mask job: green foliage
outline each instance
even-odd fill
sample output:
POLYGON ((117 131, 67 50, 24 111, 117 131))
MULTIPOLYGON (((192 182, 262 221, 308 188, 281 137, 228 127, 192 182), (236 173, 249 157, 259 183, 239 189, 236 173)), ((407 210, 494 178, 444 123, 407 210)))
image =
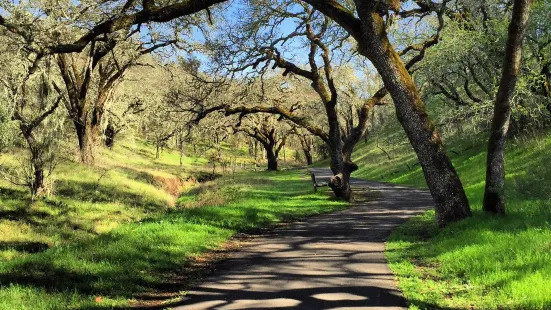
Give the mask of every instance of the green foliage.
MULTIPOLYGON (((442 32, 442 37, 437 45, 429 49, 421 65, 415 74, 417 84, 422 87, 423 94, 437 116, 436 121, 451 130, 460 127, 471 134, 479 133, 489 127, 503 63, 505 46, 510 16, 510 12, 504 11, 502 7, 491 2, 476 2, 469 4, 474 13, 465 20, 448 21, 442 32), (481 5, 486 5, 489 16, 485 19, 479 12, 481 5)), ((545 92, 545 83, 551 76, 546 77, 544 68, 551 65, 551 48, 549 30, 548 1, 538 1, 533 9, 534 14, 524 45, 523 65, 512 103, 511 130, 514 134, 527 133, 531 134, 541 128, 549 125, 551 120, 551 93, 545 92)))
MULTIPOLYGON (((0 105, 0 152, 3 152, 13 144, 15 137, 15 131, 16 129, 11 121, 11 116, 7 108, 7 103, 5 106, 2 102, 0 105)), ((2 98, 0 95, 0 101, 2 98)))

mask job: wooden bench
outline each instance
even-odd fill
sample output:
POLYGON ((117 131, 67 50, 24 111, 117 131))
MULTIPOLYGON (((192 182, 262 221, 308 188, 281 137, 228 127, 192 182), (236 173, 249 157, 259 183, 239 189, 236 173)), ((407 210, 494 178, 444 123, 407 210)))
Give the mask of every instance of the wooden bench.
POLYGON ((315 174, 313 172, 309 172, 310 174, 314 189, 315 192, 317 192, 317 188, 319 187, 323 187, 328 186, 328 183, 324 182, 317 182, 316 179, 315 174))

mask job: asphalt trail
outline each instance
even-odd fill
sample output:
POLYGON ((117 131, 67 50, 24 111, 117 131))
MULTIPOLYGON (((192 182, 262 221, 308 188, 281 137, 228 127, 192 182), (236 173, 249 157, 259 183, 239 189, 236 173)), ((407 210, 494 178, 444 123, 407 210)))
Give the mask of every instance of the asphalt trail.
MULTIPOLYGON (((219 265, 215 273, 189 292, 181 303, 172 309, 403 309, 407 304, 396 286, 395 280, 385 260, 385 240, 393 229, 411 216, 421 213, 432 206, 432 199, 427 191, 389 184, 353 179, 352 184, 355 190, 370 189, 370 199, 344 211, 312 217, 305 221, 289 225, 256 239, 219 265)), ((325 181, 332 175, 328 169, 311 169, 320 181, 325 181)))

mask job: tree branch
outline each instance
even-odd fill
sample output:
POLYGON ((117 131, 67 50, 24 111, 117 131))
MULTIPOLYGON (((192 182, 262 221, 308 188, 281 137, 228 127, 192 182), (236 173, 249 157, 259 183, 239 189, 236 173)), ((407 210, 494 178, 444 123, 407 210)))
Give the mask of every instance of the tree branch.
POLYGON ((361 41, 362 36, 361 33, 361 21, 350 11, 341 5, 338 1, 334 0, 301 0, 313 6, 317 10, 321 12, 336 22, 354 37, 358 42, 361 41))

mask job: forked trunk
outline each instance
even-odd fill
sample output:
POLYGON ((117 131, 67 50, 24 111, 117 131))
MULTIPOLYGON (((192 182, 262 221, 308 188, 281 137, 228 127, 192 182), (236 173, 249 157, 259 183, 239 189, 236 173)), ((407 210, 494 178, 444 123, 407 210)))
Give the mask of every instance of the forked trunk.
POLYGON ((349 169, 353 166, 348 165, 344 157, 343 150, 343 144, 338 116, 335 104, 330 103, 325 105, 326 111, 328 117, 329 133, 329 141, 328 145, 330 150, 330 154, 331 158, 330 167, 333 173, 333 176, 330 180, 328 185, 332 190, 336 197, 349 201, 352 199, 352 193, 350 185, 350 176, 353 170, 349 169))
POLYGON ((426 181, 435 202, 437 220, 440 226, 469 217, 471 213, 468 201, 459 178, 450 160, 445 152, 440 136, 427 114, 419 93, 409 73, 388 39, 382 17, 375 12, 371 11, 367 4, 356 0, 359 15, 362 22, 362 39, 359 43, 359 49, 360 53, 370 59, 382 77, 385 86, 391 95, 396 108, 397 117, 405 131, 409 140, 417 155, 423 170, 426 181))
POLYGON ((352 198, 352 192, 350 184, 350 176, 352 172, 349 168, 345 168, 341 170, 332 169, 334 176, 330 179, 329 186, 333 191, 336 197, 341 198, 349 202, 352 198))
POLYGON ((357 169, 357 165, 351 162, 343 150, 343 144, 341 140, 335 142, 335 144, 329 146, 331 151, 331 163, 330 167, 334 175, 329 182, 329 186, 333 191, 336 197, 349 201, 352 199, 352 192, 350 184, 350 179, 351 173, 357 169))
POLYGON ((352 162, 351 158, 355 142, 347 147, 341 148, 340 160, 342 161, 341 170, 334 171, 335 175, 331 180, 329 185, 337 196, 337 191, 339 196, 348 201, 352 200, 352 191, 350 183, 351 172, 352 173, 358 169, 358 166, 352 162))

